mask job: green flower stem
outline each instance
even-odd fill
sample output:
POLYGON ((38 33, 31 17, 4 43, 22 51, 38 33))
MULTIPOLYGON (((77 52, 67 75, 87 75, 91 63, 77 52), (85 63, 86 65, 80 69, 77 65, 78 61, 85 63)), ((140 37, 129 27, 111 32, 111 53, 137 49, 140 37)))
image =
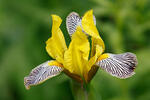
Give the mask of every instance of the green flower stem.
POLYGON ((88 84, 84 83, 86 82, 82 83, 79 83, 73 80, 71 82, 72 95, 73 94, 75 100, 89 100, 89 95, 88 92, 89 94, 89 89, 88 84))

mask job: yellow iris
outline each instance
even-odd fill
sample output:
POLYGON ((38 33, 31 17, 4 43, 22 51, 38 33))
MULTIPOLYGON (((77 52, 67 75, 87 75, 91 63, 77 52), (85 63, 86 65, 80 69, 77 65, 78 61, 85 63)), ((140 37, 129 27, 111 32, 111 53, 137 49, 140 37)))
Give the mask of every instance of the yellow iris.
POLYGON ((85 78, 86 81, 88 73, 93 65, 94 65, 97 59, 101 54, 104 50, 104 44, 98 32, 93 20, 93 11, 91 10, 87 12, 86 12, 82 19, 82 27, 78 26, 77 27, 76 31, 73 33, 71 42, 68 48, 67 47, 65 43, 65 38, 64 40, 63 34, 59 27, 62 21, 59 16, 53 15, 52 16, 53 23, 52 30, 52 36, 46 43, 46 49, 48 53, 48 54, 58 61, 58 62, 63 64, 65 69, 69 71, 69 72, 80 76, 85 78), (88 37, 82 30, 82 29, 86 31, 85 32, 91 36, 92 36, 92 47, 91 55, 89 58, 90 50, 90 44, 88 38, 88 37))
POLYGON ((100 36, 96 27, 96 24, 94 19, 93 10, 88 10, 84 15, 81 20, 77 13, 71 13, 67 18, 67 28, 69 33, 72 37, 71 36, 71 41, 69 47, 66 46, 66 44, 64 36, 60 28, 61 23, 62 21, 60 17, 56 15, 52 15, 52 19, 53 23, 52 28, 52 35, 46 42, 46 50, 51 57, 56 60, 54 60, 48 61, 34 68, 28 76, 24 78, 24 83, 27 89, 31 88, 30 87, 30 86, 39 84, 50 78, 55 76, 61 73, 62 71, 66 73, 67 75, 80 82, 89 82, 92 78, 96 72, 98 68, 96 65, 97 65, 113 76, 115 76, 119 78, 127 78, 133 75, 134 74, 133 70, 137 64, 137 60, 135 55, 131 53, 117 54, 112 54, 108 53, 102 54, 105 50, 105 46, 103 41, 100 36), (90 35, 91 39, 91 46, 90 44, 88 36, 89 37, 90 35))

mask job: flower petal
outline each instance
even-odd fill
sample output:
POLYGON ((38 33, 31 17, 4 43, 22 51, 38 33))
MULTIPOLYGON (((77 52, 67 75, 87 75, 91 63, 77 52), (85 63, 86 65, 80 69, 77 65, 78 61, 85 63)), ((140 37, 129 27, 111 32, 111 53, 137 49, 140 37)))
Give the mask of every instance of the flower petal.
POLYGON ((102 49, 103 51, 102 47, 101 47, 98 45, 96 45, 95 55, 94 56, 90 58, 89 62, 88 66, 89 64, 89 67, 88 72, 90 70, 92 66, 96 63, 98 57, 102 54, 102 49))
MULTIPOLYGON (((96 23, 94 25, 94 21, 93 18, 94 20, 93 15, 93 10, 90 10, 86 12, 83 17, 81 23, 82 23, 82 27, 85 32, 89 35, 95 38, 100 38, 98 31, 95 25, 96 23)), ((96 21, 95 20, 95 22, 96 22, 96 21)))
POLYGON ((88 65, 87 65, 87 73, 84 75, 86 82, 89 82, 92 79, 93 75, 97 72, 98 68, 96 68, 94 64, 96 63, 97 59, 99 57, 99 55, 101 55, 102 52, 102 47, 99 46, 99 45, 96 45, 96 51, 95 51, 95 55, 90 58, 90 60, 88 61, 88 65), (94 74, 93 73, 94 73, 94 74))
POLYGON ((130 77, 135 74, 134 71, 134 70, 137 65, 137 60, 136 56, 132 53, 115 54, 114 54, 107 53, 102 55, 98 58, 98 62, 96 64, 98 65, 107 72, 113 76, 118 77, 116 78, 120 78, 122 79, 130 77))
POLYGON ((53 24, 52 27, 52 37, 47 40, 46 43, 46 49, 49 55, 53 58, 57 60, 58 62, 63 63, 64 53, 67 48, 63 34, 60 28, 59 28, 61 24, 62 21, 60 17, 55 15, 52 15, 53 24))
POLYGON ((81 19, 79 15, 77 14, 79 13, 73 12, 72 12, 67 16, 66 21, 67 30, 70 36, 73 36, 71 35, 75 32, 78 25, 81 26, 81 19))
POLYGON ((29 75, 30 76, 25 77, 24 80, 24 84, 26 88, 26 89, 30 89, 30 86, 37 85, 49 79, 50 78, 51 78, 59 74, 64 70, 63 65, 62 65, 56 61, 52 60, 53 61, 48 61, 40 65, 33 69, 32 70, 29 75))
POLYGON ((96 49, 96 45, 98 45, 103 48, 102 52, 103 51, 105 50, 105 46, 103 41, 99 35, 98 31, 95 25, 96 25, 96 19, 94 15, 93 14, 93 10, 90 10, 86 12, 82 19, 82 27, 84 31, 85 32, 87 32, 85 33, 91 36, 92 36, 92 46, 91 53, 91 57, 95 55, 96 49))
POLYGON ((64 59, 64 67, 69 71, 72 73, 80 75, 83 75, 83 73, 86 69, 86 65, 88 60, 90 48, 90 45, 87 37, 82 31, 81 27, 78 26, 77 29, 77 31, 73 34, 71 43, 70 44, 69 49, 65 52, 64 59))
MULTIPOLYGON (((101 49, 100 51, 102 52, 100 54, 104 52, 105 48, 105 46, 103 41, 100 37, 99 39, 92 37, 91 41, 92 39, 92 46, 91 53, 91 57, 95 55, 97 45, 102 48, 101 49)), ((96 55, 99 56, 101 55, 96 55)))

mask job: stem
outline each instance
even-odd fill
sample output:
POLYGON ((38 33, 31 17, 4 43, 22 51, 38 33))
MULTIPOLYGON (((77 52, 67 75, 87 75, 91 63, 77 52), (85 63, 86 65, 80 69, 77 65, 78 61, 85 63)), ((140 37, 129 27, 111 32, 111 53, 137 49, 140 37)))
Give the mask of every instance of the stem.
POLYGON ((84 94, 85 100, 88 100, 88 96, 87 85, 88 84, 84 83, 83 82, 82 87, 84 94))
POLYGON ((77 82, 72 80, 71 83, 72 92, 75 100, 88 100, 88 89, 87 91, 88 87, 86 83, 77 83, 77 82))
POLYGON ((84 91, 85 99, 86 100, 88 100, 88 93, 86 89, 82 90, 84 91))

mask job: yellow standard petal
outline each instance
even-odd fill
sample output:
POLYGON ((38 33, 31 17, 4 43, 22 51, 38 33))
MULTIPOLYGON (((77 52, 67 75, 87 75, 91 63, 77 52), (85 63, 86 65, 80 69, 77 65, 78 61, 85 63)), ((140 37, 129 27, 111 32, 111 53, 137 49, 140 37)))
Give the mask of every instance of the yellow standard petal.
POLYGON ((94 56, 90 58, 89 62, 88 66, 89 64, 89 67, 88 72, 90 70, 92 66, 96 63, 98 57, 102 54, 103 48, 101 46, 97 45, 96 44, 96 48, 95 55, 94 56))
MULTIPOLYGON (((102 46, 102 53, 104 51, 105 47, 104 43, 100 36, 96 27, 94 23, 93 14, 93 10, 90 10, 86 12, 82 19, 82 27, 85 32, 89 35, 92 36, 92 46, 91 53, 91 57, 95 55, 96 50, 96 46, 99 45, 101 48, 102 46)), ((98 54, 97 56, 99 56, 98 54)))
POLYGON ((103 40, 101 38, 97 39, 92 37, 92 47, 91 47, 91 55, 90 55, 90 59, 88 63, 88 66, 87 66, 88 68, 87 68, 87 72, 88 74, 87 74, 84 76, 86 81, 88 82, 89 81, 91 80, 92 76, 88 76, 91 75, 89 72, 92 72, 93 73, 93 71, 96 72, 96 71, 94 71, 94 70, 92 71, 92 69, 96 69, 97 70, 97 67, 95 66, 95 64, 99 56, 101 56, 101 54, 104 52, 105 46, 104 46, 104 43, 103 40))
POLYGON ((69 49, 65 52, 64 59, 64 65, 65 69, 66 69, 72 73, 82 76, 83 76, 84 73, 87 69, 88 55, 89 57, 90 46, 87 36, 83 33, 81 27, 78 26, 76 32, 73 34, 71 43, 70 44, 69 49))
POLYGON ((82 27, 85 32, 89 35, 95 38, 100 38, 99 35, 98 31, 95 25, 94 26, 93 14, 93 10, 90 10, 86 12, 83 17, 81 23, 82 23, 82 27))
MULTIPOLYGON (((104 52, 105 48, 105 46, 103 41, 100 37, 99 39, 92 37, 92 45, 91 52, 91 56, 92 58, 95 54, 97 50, 96 51, 97 44, 100 48, 101 46, 101 53, 100 54, 104 52)), ((96 56, 101 56, 99 54, 96 56)))
POLYGON ((50 38, 46 41, 46 49, 49 55, 53 58, 57 60, 58 62, 63 63, 64 55, 64 53, 67 48, 63 34, 60 28, 59 28, 61 24, 62 21, 60 17, 56 15, 52 15, 52 19, 53 23, 52 28, 52 37, 50 38))

